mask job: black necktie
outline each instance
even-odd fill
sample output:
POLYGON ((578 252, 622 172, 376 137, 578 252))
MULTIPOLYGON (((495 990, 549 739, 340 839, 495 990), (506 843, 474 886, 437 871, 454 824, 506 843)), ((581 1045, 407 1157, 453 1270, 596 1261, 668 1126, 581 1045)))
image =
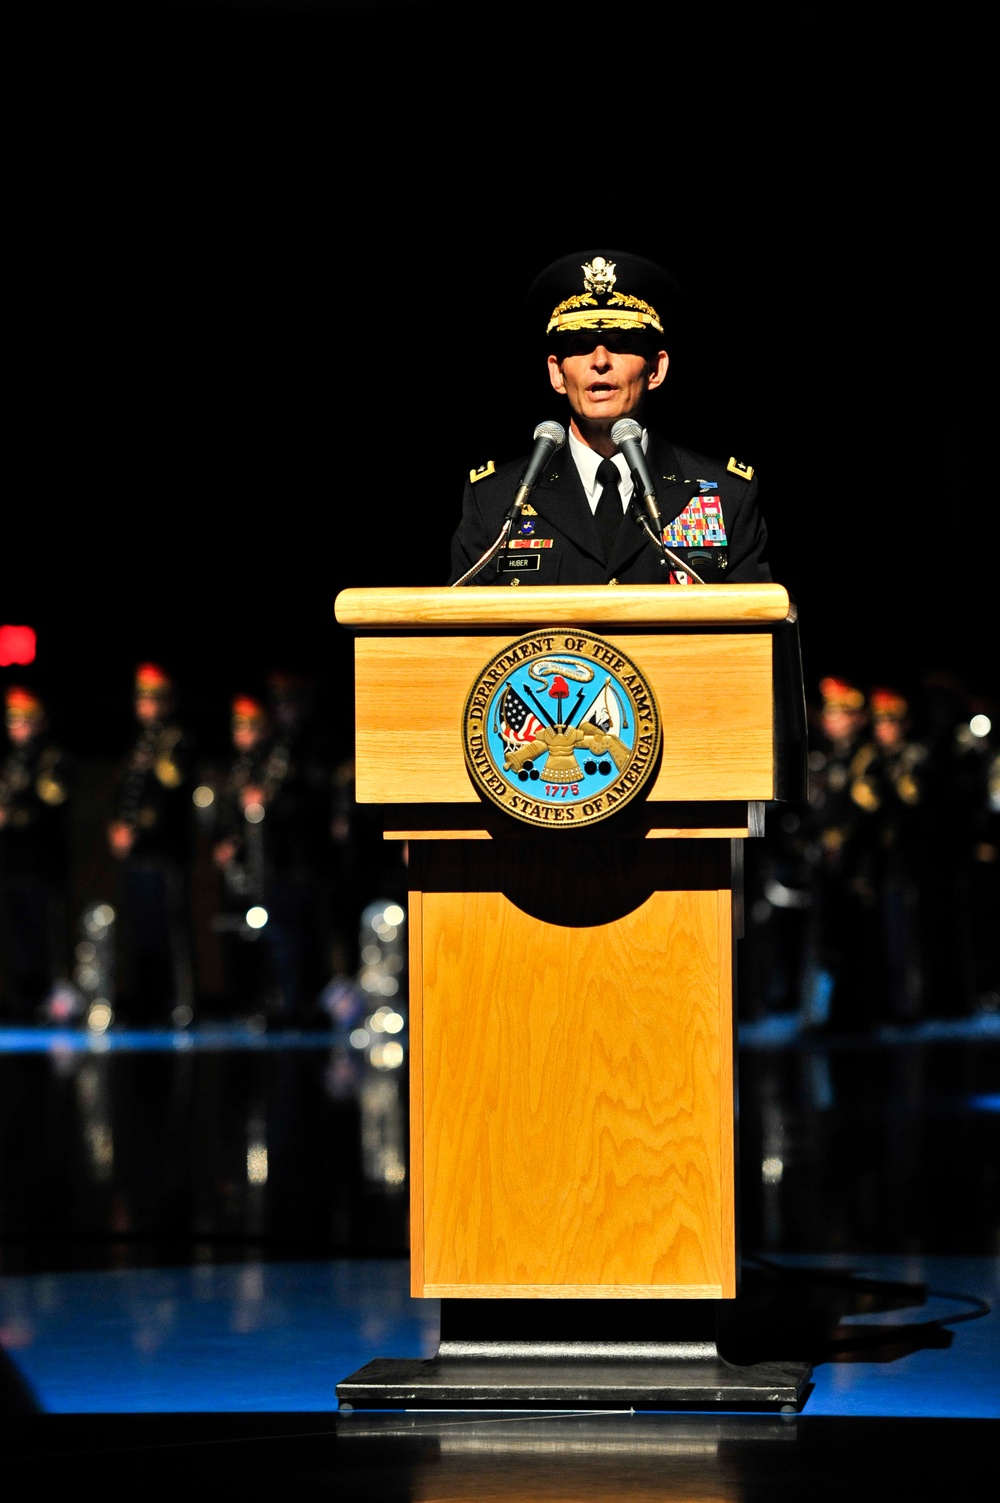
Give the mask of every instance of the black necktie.
POLYGON ((603 541, 605 562, 609 561, 622 522, 623 512, 619 488, 620 476, 618 468, 612 459, 604 457, 599 464, 597 476, 602 488, 595 512, 595 518, 603 541))

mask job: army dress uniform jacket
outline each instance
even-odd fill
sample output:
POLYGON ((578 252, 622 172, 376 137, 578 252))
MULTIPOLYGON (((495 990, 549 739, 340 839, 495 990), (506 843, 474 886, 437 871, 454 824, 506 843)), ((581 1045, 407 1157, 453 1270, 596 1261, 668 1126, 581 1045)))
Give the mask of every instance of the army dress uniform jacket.
MULTIPOLYGON (((468 582, 477 585, 510 584, 559 585, 684 583, 634 519, 632 506, 626 511, 610 557, 606 561, 599 531, 571 455, 565 447, 553 457, 515 525, 505 551, 468 582)), ((707 583, 767 583, 773 578, 765 557, 767 534, 757 503, 757 481, 714 460, 674 446, 650 432, 646 458, 656 490, 665 543, 707 583)), ((452 539, 450 584, 455 584, 495 541, 518 489, 527 461, 523 458, 477 474, 466 484, 460 523, 452 539)))

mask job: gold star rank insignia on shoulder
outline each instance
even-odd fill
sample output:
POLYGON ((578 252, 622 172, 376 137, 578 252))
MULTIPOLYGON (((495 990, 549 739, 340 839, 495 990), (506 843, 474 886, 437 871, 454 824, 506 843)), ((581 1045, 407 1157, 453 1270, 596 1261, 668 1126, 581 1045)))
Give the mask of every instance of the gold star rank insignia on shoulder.
POLYGON ((490 460, 476 469, 471 469, 469 475, 470 483, 475 483, 495 473, 495 466, 494 461, 490 460))
POLYGON ((752 480, 754 472, 753 467, 737 460, 733 457, 730 457, 726 467, 728 471, 735 474, 748 481, 752 480))

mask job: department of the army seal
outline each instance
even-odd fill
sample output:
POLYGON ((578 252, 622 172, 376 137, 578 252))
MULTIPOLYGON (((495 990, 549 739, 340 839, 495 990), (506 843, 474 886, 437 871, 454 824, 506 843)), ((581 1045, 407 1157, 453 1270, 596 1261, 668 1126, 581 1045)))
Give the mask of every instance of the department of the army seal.
POLYGON ((660 715, 652 689, 641 669, 615 646, 586 631, 551 628, 530 633, 505 647, 478 674, 466 700, 463 724, 464 757, 475 784, 489 799, 514 817, 538 826, 577 828, 612 816, 644 788, 657 763, 661 737, 660 715))

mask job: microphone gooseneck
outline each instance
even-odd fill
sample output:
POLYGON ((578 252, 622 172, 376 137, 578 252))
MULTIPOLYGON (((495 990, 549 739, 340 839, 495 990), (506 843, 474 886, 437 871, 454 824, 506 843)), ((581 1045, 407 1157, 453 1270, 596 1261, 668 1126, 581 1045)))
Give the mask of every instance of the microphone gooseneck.
POLYGON ((664 543, 662 526, 653 482, 641 444, 642 428, 634 419, 622 418, 613 425, 610 437, 628 462, 635 490, 642 498, 646 512, 639 511, 640 522, 653 543, 675 569, 684 572, 694 583, 705 584, 704 579, 664 543))
POLYGON ((504 517, 500 533, 483 555, 451 587, 464 586, 477 576, 497 555, 505 550, 509 535, 528 498, 541 476, 552 454, 562 447, 566 438, 565 429, 556 421, 545 421, 537 425, 534 431, 534 447, 521 478, 515 498, 504 517))
POLYGON ((616 422, 611 430, 611 439, 623 454, 629 466, 635 488, 641 495, 651 522, 658 535, 663 533, 654 486, 641 445, 642 429, 639 423, 632 419, 624 418, 616 422))
POLYGON ((538 424, 533 432, 534 448, 522 475, 518 490, 506 518, 512 524, 517 520, 524 505, 541 476, 552 454, 564 445, 566 436, 564 427, 556 421, 545 421, 538 424))

